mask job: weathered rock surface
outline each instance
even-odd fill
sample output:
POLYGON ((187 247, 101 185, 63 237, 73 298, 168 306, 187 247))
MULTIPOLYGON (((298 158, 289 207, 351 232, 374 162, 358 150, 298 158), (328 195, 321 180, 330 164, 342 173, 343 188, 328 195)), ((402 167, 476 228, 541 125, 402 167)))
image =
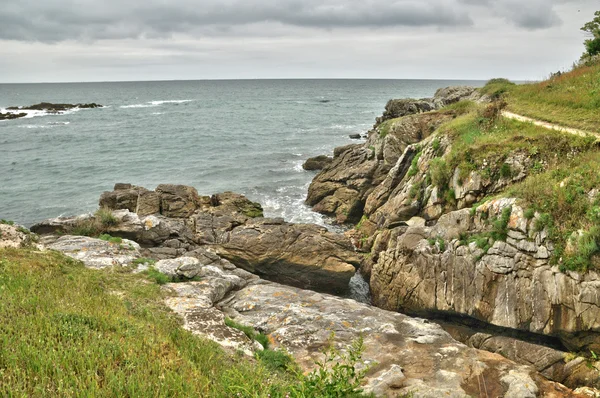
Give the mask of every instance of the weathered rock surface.
POLYGON ((380 253, 371 271, 371 287, 374 303, 383 308, 424 314, 442 312, 465 315, 490 324, 559 338, 569 350, 600 350, 600 296, 598 292, 600 277, 595 271, 585 275, 559 272, 558 267, 548 264, 554 246, 547 240, 547 231, 534 229, 535 219, 527 220, 523 215, 523 209, 516 205, 514 199, 491 200, 478 208, 473 217, 467 209, 443 215, 434 227, 409 227, 394 240, 389 242, 388 249, 380 253), (458 241, 461 234, 471 234, 486 230, 486 219, 499 216, 506 207, 512 208, 506 242, 498 241, 485 253, 474 243, 465 246, 458 241), (443 251, 438 244, 433 246, 428 239, 440 239, 446 244, 443 251))
POLYGON ((5 223, 0 223, 0 248, 20 248, 30 246, 36 244, 38 238, 34 235, 32 235, 30 231, 23 227, 18 225, 5 223))
POLYGON ((224 325, 224 315, 268 335, 275 349, 286 349, 306 372, 315 369, 315 360, 323 360, 322 348, 331 343, 343 351, 362 334, 365 348, 363 358, 370 366, 365 383, 365 389, 379 397, 392 397, 412 392, 414 397, 457 397, 480 396, 533 397, 540 396, 553 397, 572 396, 568 389, 558 384, 549 382, 538 375, 532 367, 517 365, 499 355, 473 349, 455 341, 436 324, 383 310, 350 300, 299 289, 257 279, 249 274, 239 275, 217 267, 206 266, 205 277, 201 281, 165 285, 170 297, 166 299, 167 304, 184 319, 184 327, 196 334, 211 338, 224 346, 241 349, 248 353, 261 347, 254 346, 243 333, 224 325))
POLYGON ((325 228, 310 224, 292 224, 284 222, 283 219, 256 219, 232 230, 224 241, 216 247, 217 253, 243 269, 272 280, 289 285, 337 293, 345 293, 348 289, 348 283, 360 264, 360 258, 356 255, 350 242, 342 235, 329 232, 325 228))
POLYGON ((61 237, 47 247, 50 249, 59 251, 70 257, 83 262, 87 267, 94 268, 103 268, 115 266, 125 266, 130 264, 136 259, 140 257, 139 251, 140 247, 136 242, 124 239, 121 243, 114 243, 94 238, 79 236, 74 236, 66 235, 61 237))
POLYGON ((422 113, 440 109, 447 105, 463 100, 479 101, 481 96, 474 87, 464 86, 453 86, 444 88, 437 90, 433 98, 415 99, 391 99, 386 105, 382 116, 377 118, 375 127, 388 120, 399 118, 404 116, 422 113))
MULTIPOLYGON (((199 249, 211 248, 240 267, 269 279, 301 287, 342 294, 347 292, 349 282, 361 262, 349 240, 341 234, 330 233, 324 228, 316 225, 292 224, 279 219, 264 219, 261 205, 251 201, 242 195, 229 192, 203 197, 199 196, 194 188, 178 185, 159 185, 155 192, 127 184, 115 184, 115 191, 102 193, 100 207, 111 210, 117 221, 116 225, 102 226, 103 230, 111 235, 136 241, 145 246, 143 254, 162 261, 182 256, 207 256, 208 251, 199 249)), ((47 220, 31 228, 42 233, 67 233, 83 221, 94 220, 92 215, 47 220)))
POLYGON ((323 155, 310 158, 305 161, 302 166, 304 170, 310 171, 317 170, 321 170, 332 162, 333 158, 323 155))
POLYGON ((600 388, 600 363, 594 363, 593 359, 588 359, 568 353, 535 341, 527 341, 499 333, 494 334, 483 331, 476 331, 468 327, 453 323, 444 322, 440 324, 457 340, 475 348, 497 353, 515 362, 532 366, 543 376, 550 380, 558 382, 572 388, 583 386, 595 388, 600 388))
MULTIPOLYGON (((335 148, 333 162, 325 167, 312 181, 309 188, 306 203, 316 211, 336 218, 337 223, 356 223, 363 214, 363 210, 373 192, 379 189, 410 145, 418 143, 430 136, 439 126, 456 116, 451 111, 429 112, 465 98, 477 99, 478 95, 475 89, 467 87, 453 87, 438 91, 435 98, 424 100, 391 100, 386 106, 386 110, 369 133, 366 143, 335 148)), ((404 156, 404 164, 410 166, 410 162, 417 151, 413 149, 411 157, 404 156)), ((400 180, 396 177, 396 181, 390 189, 395 187, 400 180)), ((406 173, 408 166, 399 170, 406 173)))

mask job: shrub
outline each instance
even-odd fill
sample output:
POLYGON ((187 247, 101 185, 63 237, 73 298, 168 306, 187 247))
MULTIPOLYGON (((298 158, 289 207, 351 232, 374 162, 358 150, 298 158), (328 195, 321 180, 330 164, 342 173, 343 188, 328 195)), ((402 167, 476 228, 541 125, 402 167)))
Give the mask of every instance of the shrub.
POLYGON ((350 397, 358 397, 363 396, 361 385, 364 378, 369 368, 362 360, 362 354, 364 350, 363 340, 362 336, 353 342, 346 353, 342 353, 333 347, 333 332, 330 339, 330 346, 324 352, 325 358, 322 362, 316 361, 318 368, 309 374, 305 376, 300 375, 303 381, 292 388, 292 396, 317 397, 337 397, 341 398, 350 397), (360 366, 360 371, 356 368, 360 366))
POLYGON ((480 89, 480 93, 481 92, 490 96, 494 100, 498 99, 510 90, 510 88, 516 85, 515 83, 511 82, 507 79, 503 78, 495 78, 488 81, 485 86, 480 89))
POLYGON ((103 227, 108 227, 115 226, 119 224, 119 220, 115 217, 110 209, 103 207, 96 211, 95 216, 103 227))
POLYGON ((505 241, 508 235, 508 228, 507 228, 510 218, 513 209, 509 206, 504 208, 499 218, 494 221, 492 225, 491 237, 496 241, 505 241))
POLYGON ((530 208, 526 210, 525 209, 524 216, 527 220, 531 220, 535 215, 535 210, 530 208))
POLYGON ((73 227, 67 230, 67 233, 74 235, 83 236, 98 236, 101 231, 101 227, 95 219, 88 219, 82 220, 77 221, 73 227))

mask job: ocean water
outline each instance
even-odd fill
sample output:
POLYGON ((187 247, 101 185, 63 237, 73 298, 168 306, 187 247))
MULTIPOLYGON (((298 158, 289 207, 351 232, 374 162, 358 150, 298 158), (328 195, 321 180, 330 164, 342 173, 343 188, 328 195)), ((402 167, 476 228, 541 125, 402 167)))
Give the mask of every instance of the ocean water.
POLYGON ((74 215, 96 210, 100 193, 111 189, 116 182, 126 182, 152 189, 162 183, 193 185, 202 194, 208 195, 229 190, 241 193, 262 204, 267 216, 282 217, 291 222, 312 222, 323 224, 328 222, 303 204, 308 186, 315 173, 302 170, 301 165, 306 158, 322 154, 331 154, 334 147, 354 142, 348 134, 367 132, 390 98, 429 97, 440 87, 463 84, 481 86, 480 81, 390 80, 238 80, 234 81, 185 81, 51 84, 0 84, 0 113, 7 107, 29 105, 41 102, 70 103, 95 102, 106 106, 100 109, 84 109, 57 115, 33 112, 26 118, 0 122, 0 218, 9 219, 28 226, 44 219, 61 215, 74 215))

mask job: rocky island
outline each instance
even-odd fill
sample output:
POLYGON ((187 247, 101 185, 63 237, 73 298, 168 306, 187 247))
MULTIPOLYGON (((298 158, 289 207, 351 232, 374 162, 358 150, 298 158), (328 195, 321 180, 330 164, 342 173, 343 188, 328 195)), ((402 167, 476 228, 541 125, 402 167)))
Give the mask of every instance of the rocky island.
MULTIPOLYGON (((62 298, 50 309, 37 309, 48 312, 46 328, 69 326, 57 339, 63 343, 114 335, 123 342, 133 335, 161 359, 162 379, 179 386, 167 363, 179 363, 187 376, 204 371, 189 355, 199 341, 212 340, 222 348, 211 348, 211 357, 235 367, 236 377, 222 369, 209 374, 215 381, 192 393, 207 396, 300 396, 455 397, 600 397, 600 274, 600 189, 598 139, 594 133, 579 135, 509 119, 506 110, 528 113, 522 99, 529 90, 498 78, 480 89, 461 87, 440 88, 433 98, 390 100, 363 142, 335 149, 332 157, 325 155, 306 163, 306 170, 317 170, 305 203, 349 228, 343 235, 312 224, 294 224, 278 218, 265 218, 261 205, 231 191, 202 197, 193 186, 163 184, 152 190, 122 182, 100 196, 97 213, 46 220, 26 229, 5 221, 0 227, 0 282, 39 275, 46 283, 73 286, 71 280, 90 287, 106 306, 122 316, 117 318, 88 309, 75 311, 76 304, 62 298), (350 280, 358 272, 369 282, 371 304, 349 299, 350 280), (222 382, 222 375, 235 379, 234 383, 222 382)), ((109 344, 109 363, 101 362, 85 388, 137 360, 109 344)), ((0 289, 0 301, 10 302, 21 291, 18 284, 6 282, 7 289, 0 289)), ((553 90, 572 85, 577 75, 564 74, 551 82, 553 90)), ((26 303, 44 284, 27 279, 26 303)), ((19 358, 16 353, 0 363, 0 370, 19 358)))
POLYGON ((8 112, 4 113, 0 112, 0 120, 10 120, 24 117, 28 115, 27 111, 43 111, 47 113, 58 114, 74 109, 87 109, 102 108, 103 106, 95 103, 77 104, 59 104, 43 102, 29 106, 13 106, 5 108, 8 112))

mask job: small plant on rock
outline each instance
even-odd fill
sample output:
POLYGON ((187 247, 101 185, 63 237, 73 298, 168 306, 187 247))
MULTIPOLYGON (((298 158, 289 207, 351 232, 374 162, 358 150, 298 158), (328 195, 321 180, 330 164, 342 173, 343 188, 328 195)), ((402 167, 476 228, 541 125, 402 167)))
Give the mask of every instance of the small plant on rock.
POLYGON ((119 220, 115 217, 110 209, 106 208, 100 208, 100 209, 96 211, 95 215, 98 219, 100 223, 103 227, 108 227, 115 226, 119 224, 119 220))

